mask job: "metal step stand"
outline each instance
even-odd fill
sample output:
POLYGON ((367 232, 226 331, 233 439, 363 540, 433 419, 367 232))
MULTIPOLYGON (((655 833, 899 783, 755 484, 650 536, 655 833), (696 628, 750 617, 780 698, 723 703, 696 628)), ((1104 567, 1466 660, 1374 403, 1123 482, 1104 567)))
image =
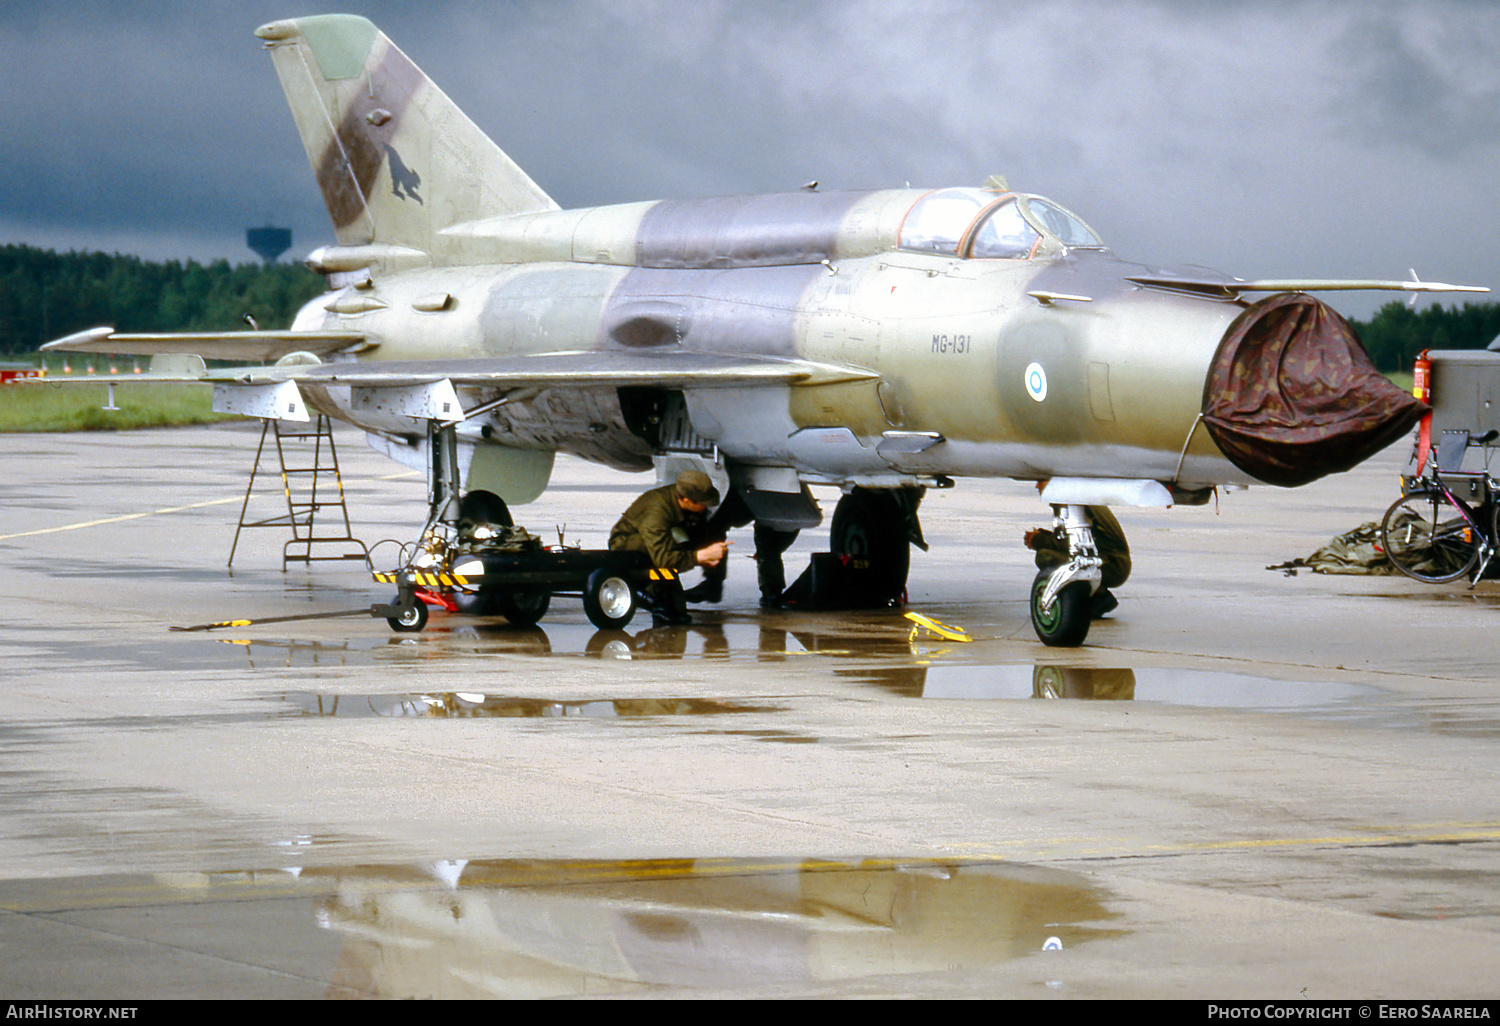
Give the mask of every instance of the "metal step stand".
POLYGON ((292 538, 283 545, 282 571, 291 563, 310 563, 324 561, 360 560, 368 564, 368 550, 364 542, 353 536, 329 417, 318 415, 313 429, 291 422, 266 418, 228 562, 231 568, 242 530, 254 528, 279 528, 291 531, 292 538), (267 436, 274 437, 287 513, 260 520, 247 520, 248 506, 265 452, 267 436), (314 547, 338 546, 344 549, 336 554, 315 554, 314 547), (290 455, 297 465, 287 465, 290 455), (336 497, 330 499, 330 483, 336 497), (336 516, 324 512, 337 510, 336 516))

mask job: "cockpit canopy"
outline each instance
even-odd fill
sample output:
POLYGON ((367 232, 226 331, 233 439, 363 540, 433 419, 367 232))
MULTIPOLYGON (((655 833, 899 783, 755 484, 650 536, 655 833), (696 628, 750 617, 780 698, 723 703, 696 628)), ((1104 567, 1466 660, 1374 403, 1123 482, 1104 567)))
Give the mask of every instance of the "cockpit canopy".
POLYGON ((928 193, 914 204, 901 226, 900 249, 977 259, 1029 259, 1044 251, 1065 248, 1105 248, 1104 243, 1084 222, 1055 203, 1037 196, 973 188, 947 188, 928 193))

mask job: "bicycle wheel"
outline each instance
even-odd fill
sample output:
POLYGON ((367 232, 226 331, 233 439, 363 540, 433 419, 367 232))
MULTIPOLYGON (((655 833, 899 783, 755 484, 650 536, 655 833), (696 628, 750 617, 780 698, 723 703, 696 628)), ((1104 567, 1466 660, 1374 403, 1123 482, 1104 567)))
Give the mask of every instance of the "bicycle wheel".
MULTIPOLYGON (((1481 572, 1483 577, 1494 578, 1500 575, 1500 547, 1500 496, 1491 490, 1488 505, 1490 513, 1490 533, 1489 537, 1490 553, 1490 561, 1487 567, 1481 572)), ((1493 490, 1493 479, 1490 486, 1493 490)))
POLYGON ((1443 583, 1457 579, 1468 573, 1478 559, 1481 539, 1473 513, 1461 500, 1453 499, 1438 491, 1423 491, 1413 493, 1393 503, 1384 516, 1381 526, 1381 543, 1388 558, 1399 571, 1413 579, 1427 583, 1443 583))

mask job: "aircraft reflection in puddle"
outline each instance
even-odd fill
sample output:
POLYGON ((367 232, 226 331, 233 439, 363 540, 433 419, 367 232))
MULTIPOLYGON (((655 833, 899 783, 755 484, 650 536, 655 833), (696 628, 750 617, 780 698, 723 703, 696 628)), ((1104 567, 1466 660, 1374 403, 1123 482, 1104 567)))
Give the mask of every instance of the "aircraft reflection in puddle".
POLYGON ((348 666, 394 660, 428 661, 460 656, 583 656, 620 659, 683 658, 777 660, 808 654, 874 658, 909 657, 918 651, 907 640, 908 623, 880 623, 826 630, 793 630, 757 622, 701 623, 686 627, 649 628, 632 633, 622 630, 597 630, 587 625, 559 624, 546 628, 479 623, 428 630, 419 635, 382 636, 377 640, 307 641, 287 639, 222 639, 222 643, 242 647, 254 668, 268 656, 282 666, 348 666))
POLYGON ((836 671, 842 676, 851 676, 903 696, 936 699, 996 700, 1033 698, 1038 699, 1119 700, 1267 712, 1289 712, 1332 718, 1371 715, 1370 706, 1388 704, 1389 694, 1373 686, 1348 682, 1291 681, 1245 675, 1167 667, 1135 669, 1016 664, 976 665, 930 663, 926 665, 836 671))
POLYGON ((471 692, 447 692, 439 693, 376 694, 372 695, 288 693, 281 697, 294 708, 279 715, 355 718, 373 717, 486 718, 571 717, 607 718, 700 715, 785 711, 782 706, 697 698, 660 698, 571 701, 520 698, 471 692))
POLYGON ((193 882, 206 901, 217 891, 241 903, 260 891, 281 901, 296 894, 313 899, 309 925, 343 935, 329 973, 329 996, 381 998, 544 997, 696 988, 751 996, 761 989, 834 990, 839 983, 923 973, 971 973, 1021 958, 1058 959, 1053 951, 1124 933, 1099 889, 1079 873, 991 861, 871 860, 860 862, 710 859, 614 862, 558 861, 445 861, 422 865, 304 868, 292 872, 212 874, 193 882))
POLYGON ((1047 664, 1033 665, 936 665, 929 663, 925 665, 842 671, 841 675, 852 676, 904 697, 986 700, 1035 698, 1040 699, 1133 700, 1136 696, 1136 675, 1133 669, 1059 666, 1047 664))
MULTIPOLYGON (((1139 669, 973 662, 978 647, 910 637, 906 622, 841 620, 789 628, 762 621, 705 623, 683 628, 653 628, 632 633, 565 624, 542 629, 470 624, 412 637, 384 639, 363 650, 349 642, 329 646, 287 641, 239 641, 254 660, 259 652, 274 651, 285 665, 376 663, 388 659, 422 661, 476 655, 575 657, 628 660, 689 659, 779 662, 799 657, 828 657, 832 675, 905 697, 933 699, 1003 700, 1032 698, 1147 702, 1264 712, 1288 712, 1328 719, 1360 719, 1379 726, 1421 727, 1422 717, 1379 688, 1353 682, 1297 681, 1169 667, 1139 669)), ((501 699, 484 694, 468 704, 458 695, 346 696, 344 701, 408 702, 407 715, 592 715, 582 710, 615 705, 614 715, 668 715, 633 703, 562 703, 571 713, 531 712, 560 705, 546 700, 501 699)), ((750 706, 727 708, 723 699, 717 709, 684 709, 685 712, 772 711, 750 706)), ((314 696, 308 712, 331 699, 314 696)), ((1494 734, 1492 719, 1484 719, 1483 732, 1494 734)))

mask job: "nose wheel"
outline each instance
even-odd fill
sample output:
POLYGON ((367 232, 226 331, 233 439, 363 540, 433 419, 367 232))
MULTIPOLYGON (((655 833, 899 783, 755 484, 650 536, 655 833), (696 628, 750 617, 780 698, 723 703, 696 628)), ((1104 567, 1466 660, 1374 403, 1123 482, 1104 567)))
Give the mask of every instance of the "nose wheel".
POLYGON ((1052 567, 1039 571, 1032 584, 1030 596, 1030 612, 1033 628, 1039 639, 1048 647, 1076 647, 1083 644, 1091 625, 1091 590, 1088 582, 1076 581, 1066 585, 1058 592, 1049 606, 1043 604, 1046 588, 1054 573, 1063 568, 1052 567))

